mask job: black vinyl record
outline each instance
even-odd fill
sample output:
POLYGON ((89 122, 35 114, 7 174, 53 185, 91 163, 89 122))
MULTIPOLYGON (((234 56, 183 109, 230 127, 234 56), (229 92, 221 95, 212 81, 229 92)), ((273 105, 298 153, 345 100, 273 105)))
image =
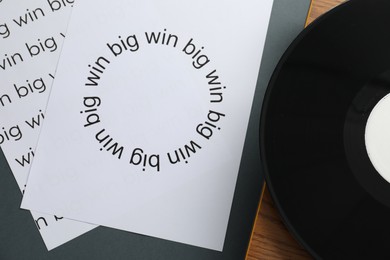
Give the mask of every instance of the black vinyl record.
POLYGON ((390 259, 390 185, 374 167, 367 152, 365 140, 365 132, 367 120, 372 110, 383 97, 390 93, 390 0, 352 0, 343 4, 324 15, 303 31, 288 49, 278 65, 270 82, 263 105, 260 131, 261 155, 270 192, 288 228, 314 257, 325 259, 390 259))

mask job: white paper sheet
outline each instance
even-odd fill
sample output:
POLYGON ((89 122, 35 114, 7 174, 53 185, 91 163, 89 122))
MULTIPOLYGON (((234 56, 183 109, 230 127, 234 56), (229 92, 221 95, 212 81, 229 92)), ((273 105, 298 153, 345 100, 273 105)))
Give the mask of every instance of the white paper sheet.
MULTIPOLYGON (((38 137, 39 131, 44 119, 44 113, 47 101, 65 33, 73 0, 62 1, 50 0, 20 0, 16 1, 4 0, 0 2, 0 122, 0 145, 6 157, 20 189, 24 190, 38 137)), ((32 212, 34 220, 48 249, 52 249, 92 229, 93 225, 68 220, 60 217, 32 212)))
POLYGON ((77 3, 74 9, 48 108, 48 112, 31 172, 22 207, 48 213, 57 212, 69 218, 221 251, 223 247, 247 126, 273 0, 217 1, 202 0, 198 1, 134 1, 115 0, 110 2, 85 0, 77 3))

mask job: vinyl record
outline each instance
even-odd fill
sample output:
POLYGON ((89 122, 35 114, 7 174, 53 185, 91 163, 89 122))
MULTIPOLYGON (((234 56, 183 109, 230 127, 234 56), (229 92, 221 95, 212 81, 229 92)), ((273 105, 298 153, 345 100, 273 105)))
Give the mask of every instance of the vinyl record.
POLYGON ((291 45, 279 63, 270 82, 263 105, 260 132, 261 155, 270 192, 288 228, 314 257, 326 259, 390 259, 390 185, 388 176, 390 164, 390 104, 390 98, 384 98, 390 91, 390 0, 352 0, 334 9, 320 18, 305 30, 291 45))

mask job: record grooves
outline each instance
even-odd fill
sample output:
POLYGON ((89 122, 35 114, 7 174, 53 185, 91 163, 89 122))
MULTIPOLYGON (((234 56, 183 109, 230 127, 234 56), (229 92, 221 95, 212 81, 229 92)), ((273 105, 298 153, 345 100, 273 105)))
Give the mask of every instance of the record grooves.
POLYGON ((268 186, 272 196, 287 226, 297 238, 314 257, 328 259, 377 259, 390 258, 390 252, 386 249, 390 242, 390 184, 376 170, 368 157, 364 137, 367 120, 375 104, 390 92, 390 34, 388 28, 390 24, 390 2, 385 0, 366 1, 362 0, 355 0, 343 4, 317 20, 301 33, 288 49, 278 65, 269 84, 263 106, 260 130, 261 154, 268 186))

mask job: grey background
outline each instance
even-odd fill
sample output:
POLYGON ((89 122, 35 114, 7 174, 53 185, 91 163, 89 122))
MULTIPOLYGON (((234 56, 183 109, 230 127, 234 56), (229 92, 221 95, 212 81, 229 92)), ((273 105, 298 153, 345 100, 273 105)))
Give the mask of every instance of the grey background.
POLYGON ((223 252, 218 252, 155 238, 102 227, 97 228, 53 250, 48 252, 29 212, 19 208, 22 196, 2 152, 0 155, 0 260, 17 259, 70 259, 74 260, 81 259, 200 259, 245 259, 246 252, 255 218, 264 180, 260 162, 259 139, 259 130, 260 112, 264 94, 269 80, 274 69, 281 56, 291 42, 303 28, 311 0, 275 0, 262 62, 243 153, 228 229, 223 252))

